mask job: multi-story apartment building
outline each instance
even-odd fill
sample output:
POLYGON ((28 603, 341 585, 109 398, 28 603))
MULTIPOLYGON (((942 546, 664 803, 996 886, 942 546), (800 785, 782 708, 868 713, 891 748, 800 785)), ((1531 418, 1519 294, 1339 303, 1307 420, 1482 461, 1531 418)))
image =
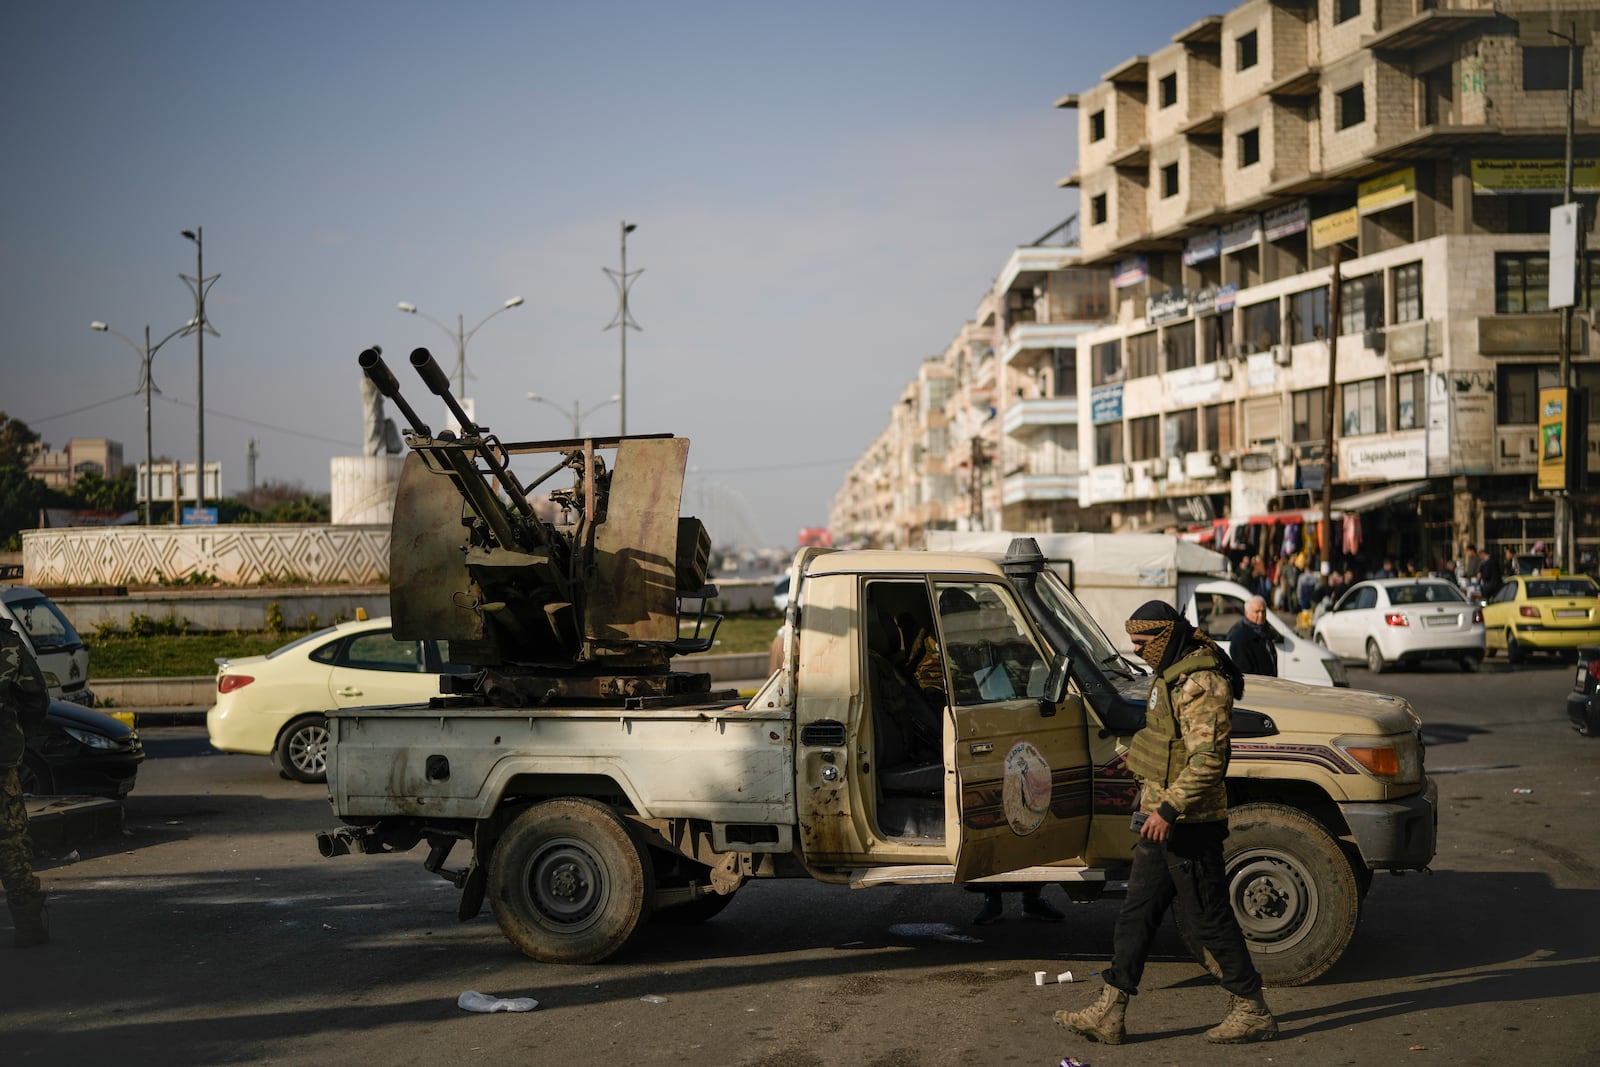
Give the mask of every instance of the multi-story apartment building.
MULTIPOLYGON (((1130 528, 1231 517, 1228 536, 1257 547, 1268 538, 1245 528, 1313 521, 1331 458, 1335 511, 1343 520, 1341 552, 1365 561, 1454 558, 1464 541, 1523 547, 1552 537, 1552 499, 1535 488, 1538 388, 1554 384, 1560 348, 1559 316, 1548 311, 1550 209, 1563 200, 1568 51, 1562 36, 1576 37, 1576 181, 1588 258, 1594 260, 1600 171, 1600 8, 1579 0, 1250 0, 1180 31, 1163 49, 1119 63, 1091 88, 1057 102, 1078 112, 1078 171, 1058 183, 1080 189, 1082 264, 1110 270, 1111 322, 1080 337, 1077 395, 1089 415, 1077 421, 1082 506, 1130 528), (1332 383, 1334 455, 1324 456, 1327 391, 1332 383)), ((1600 273, 1588 270, 1570 349, 1577 387, 1600 388, 1592 315, 1600 273)), ((1600 538, 1600 507, 1593 496, 1576 498, 1578 554, 1592 557, 1600 538)), ((1592 440, 1588 469, 1600 471, 1592 440)))
POLYGON ((836 542, 918 547, 927 529, 1004 529, 1044 532, 1079 529, 1078 337, 1108 318, 1109 272, 1080 266, 1076 246, 1044 243, 1060 237, 1072 220, 1035 243, 1015 249, 969 319, 957 331, 942 355, 925 360, 894 406, 888 426, 854 464, 834 502, 829 524, 836 542))

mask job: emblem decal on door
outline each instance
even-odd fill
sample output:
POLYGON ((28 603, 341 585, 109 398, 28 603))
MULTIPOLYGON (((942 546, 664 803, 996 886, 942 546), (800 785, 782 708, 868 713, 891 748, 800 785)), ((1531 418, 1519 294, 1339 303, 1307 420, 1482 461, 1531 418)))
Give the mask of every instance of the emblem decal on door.
POLYGON ((1003 810, 1014 833, 1025 836, 1037 830, 1049 809, 1052 789, 1052 777, 1050 765, 1035 746, 1026 741, 1019 741, 1010 750, 1005 758, 1002 797, 1003 810))

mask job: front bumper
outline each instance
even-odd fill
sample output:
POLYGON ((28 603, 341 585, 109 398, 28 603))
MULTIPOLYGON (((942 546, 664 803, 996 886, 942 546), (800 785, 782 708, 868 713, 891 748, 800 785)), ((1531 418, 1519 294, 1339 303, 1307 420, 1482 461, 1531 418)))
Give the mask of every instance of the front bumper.
POLYGON ((1373 803, 1346 803, 1339 806, 1350 827, 1362 859, 1371 869, 1413 870, 1425 868, 1434 856, 1436 847, 1438 810, 1437 787, 1432 779, 1426 779, 1422 793, 1394 801, 1373 803))

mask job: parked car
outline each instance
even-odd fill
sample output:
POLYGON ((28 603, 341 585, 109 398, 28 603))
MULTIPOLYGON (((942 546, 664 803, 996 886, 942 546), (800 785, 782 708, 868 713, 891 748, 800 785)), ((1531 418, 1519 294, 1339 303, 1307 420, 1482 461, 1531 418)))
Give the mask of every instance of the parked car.
POLYGON ((1521 662, 1531 652, 1546 651, 1570 654, 1580 646, 1600 644, 1600 587, 1587 575, 1517 575, 1507 579, 1505 584, 1483 608, 1487 654, 1492 655, 1504 648, 1511 663, 1521 662))
POLYGON ((217 701, 208 711, 207 724, 211 745, 219 751, 269 756, 285 777, 308 783, 325 781, 328 731, 325 713, 330 708, 423 702, 439 694, 441 673, 465 673, 468 668, 450 664, 444 642, 394 640, 389 617, 341 623, 298 639, 263 656, 218 660, 217 701))
POLYGON ((70 701, 51 700, 43 728, 30 737, 18 771, 23 793, 37 795, 76 794, 121 798, 133 789, 139 764, 145 757, 138 733, 122 721, 70 701))
POLYGON ((1573 689, 1567 699, 1567 710, 1570 721, 1580 735, 1588 737, 1600 737, 1600 646, 1585 646, 1577 651, 1577 665, 1573 689))
MULTIPOLYGON (((1313 685, 1349 687, 1348 673, 1342 660, 1325 648, 1296 634, 1282 619, 1269 610, 1266 618, 1277 637, 1278 655, 1278 677, 1313 685)), ((1242 585, 1230 580, 1205 581, 1196 586, 1184 607, 1185 615, 1191 623, 1204 629, 1226 650, 1229 646, 1226 635, 1244 616, 1244 605, 1253 594, 1242 585)))
POLYGON ((1378 674, 1395 664, 1408 665, 1428 659, 1452 659, 1465 671, 1476 670, 1485 656, 1485 632, 1482 609, 1466 599, 1458 587, 1451 582, 1435 579, 1393 578, 1356 582, 1316 624, 1314 640, 1345 660, 1364 660, 1369 670, 1378 674))
POLYGON ((0 584, 0 614, 9 618, 28 645, 46 678, 52 697, 92 707, 95 697, 89 686, 89 659, 87 647, 68 619, 46 595, 28 586, 0 584))

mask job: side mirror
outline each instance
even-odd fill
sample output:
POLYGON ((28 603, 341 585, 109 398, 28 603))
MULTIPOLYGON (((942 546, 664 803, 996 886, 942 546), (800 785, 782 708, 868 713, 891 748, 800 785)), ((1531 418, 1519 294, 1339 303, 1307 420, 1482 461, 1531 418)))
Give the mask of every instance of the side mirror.
POLYGON ((1041 717, 1049 717, 1055 715, 1058 706, 1065 695, 1070 674, 1071 658, 1064 654, 1060 654, 1052 661, 1049 673, 1045 680, 1044 689, 1040 702, 1041 717))

